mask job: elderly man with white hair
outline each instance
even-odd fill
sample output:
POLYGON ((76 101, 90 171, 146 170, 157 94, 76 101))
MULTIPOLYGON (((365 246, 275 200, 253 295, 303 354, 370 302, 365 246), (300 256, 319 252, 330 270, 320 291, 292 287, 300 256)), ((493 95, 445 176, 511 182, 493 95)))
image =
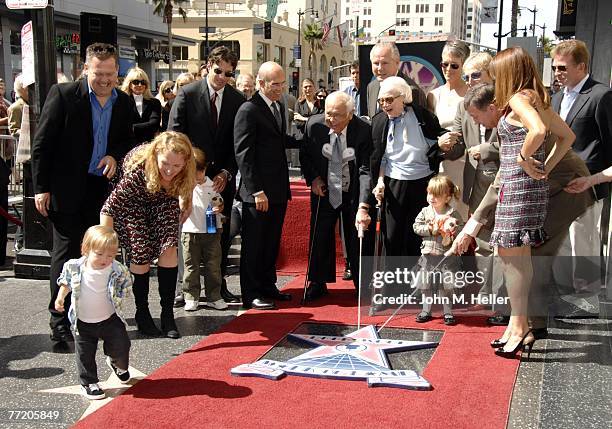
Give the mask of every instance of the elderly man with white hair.
MULTIPOLYGON (((327 283, 336 281, 336 263, 335 226, 340 216, 344 219, 342 223, 348 260, 352 269, 358 272, 359 250, 357 231, 352 221, 358 211, 367 213, 371 197, 369 167, 372 145, 370 126, 354 114, 355 107, 353 98, 344 92, 336 91, 328 96, 325 103, 325 113, 311 116, 306 124, 303 144, 300 153, 301 166, 307 185, 311 187, 310 259, 309 284, 306 291, 306 300, 313 300, 327 293, 327 283)), ((354 286, 358 288, 358 277, 353 275, 354 286)))
MULTIPOLYGON (((383 224, 384 242, 387 256, 416 256, 420 254, 421 239, 413 231, 412 224, 422 208, 427 205, 426 192, 428 180, 437 173, 442 155, 438 147, 437 138, 447 131, 441 127, 436 116, 424 108, 412 103, 412 90, 402 77, 389 77, 381 83, 378 99, 381 111, 372 118, 373 153, 370 161, 372 183, 376 184, 373 191, 377 200, 384 203, 384 213, 383 224)), ((358 215, 358 221, 367 222, 367 218, 358 215)))

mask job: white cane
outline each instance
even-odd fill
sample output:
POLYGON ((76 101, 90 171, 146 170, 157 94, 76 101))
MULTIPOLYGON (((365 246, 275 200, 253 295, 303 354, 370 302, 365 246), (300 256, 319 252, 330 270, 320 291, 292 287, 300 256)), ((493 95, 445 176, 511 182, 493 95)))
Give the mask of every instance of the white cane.
POLYGON ((359 265, 358 276, 359 274, 358 283, 358 305, 357 310, 358 312, 357 317, 357 321, 358 329, 360 329, 361 319, 361 302, 362 280, 362 255, 364 232, 363 226, 360 222, 358 229, 359 249, 359 265))

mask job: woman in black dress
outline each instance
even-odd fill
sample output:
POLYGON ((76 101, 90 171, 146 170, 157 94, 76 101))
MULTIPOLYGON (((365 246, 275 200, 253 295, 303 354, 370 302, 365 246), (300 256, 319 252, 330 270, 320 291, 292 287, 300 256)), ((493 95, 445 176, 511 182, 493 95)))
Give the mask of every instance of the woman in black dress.
POLYGON ((170 80, 165 80, 160 84, 159 88, 158 93, 155 97, 160 101, 161 107, 161 126, 160 131, 163 132, 167 130, 168 123, 170 110, 171 106, 171 102, 176 96, 173 91, 174 82, 170 80))
POLYGON ((296 103, 294 112, 294 122, 298 131, 296 136, 297 140, 303 138, 306 123, 309 117, 315 114, 322 113, 324 110, 320 108, 315 97, 315 86, 313 81, 306 77, 302 82, 302 92, 296 103))
POLYGON ((133 127, 138 144, 151 141, 159 131, 161 116, 161 103, 152 94, 150 88, 150 81, 145 71, 137 67, 131 68, 123 82, 121 89, 133 98, 135 102, 137 110, 133 127))

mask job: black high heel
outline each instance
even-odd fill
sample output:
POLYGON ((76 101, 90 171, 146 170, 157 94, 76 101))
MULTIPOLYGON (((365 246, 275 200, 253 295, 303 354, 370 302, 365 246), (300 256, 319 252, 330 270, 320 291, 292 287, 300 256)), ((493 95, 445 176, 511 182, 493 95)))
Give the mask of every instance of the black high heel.
POLYGON ((499 348, 495 350, 495 354, 501 357, 508 358, 514 358, 517 353, 521 350, 528 349, 528 358, 529 358, 534 342, 535 344, 535 339, 529 343, 525 344, 524 342, 527 337, 531 332, 531 329, 526 332, 526 333, 513 349, 509 351, 504 350, 503 347, 499 348))
POLYGON ((500 339, 496 339, 490 342, 491 347, 496 348, 502 348, 506 345, 507 341, 501 341, 501 337, 500 339))

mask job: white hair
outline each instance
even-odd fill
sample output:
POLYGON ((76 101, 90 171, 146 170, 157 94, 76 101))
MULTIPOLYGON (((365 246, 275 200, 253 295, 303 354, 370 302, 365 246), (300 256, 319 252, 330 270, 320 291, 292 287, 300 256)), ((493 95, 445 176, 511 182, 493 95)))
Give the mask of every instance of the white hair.
POLYGON ((342 91, 334 91, 327 96, 326 101, 326 105, 331 104, 338 102, 342 103, 346 108, 347 112, 354 112, 355 108, 355 103, 353 98, 348 94, 342 91))
POLYGON ((22 74, 19 74, 15 77, 14 82, 14 91, 19 94, 22 91, 27 90, 27 88, 24 84, 22 74))
POLYGON ((412 102, 412 89, 404 79, 400 77, 396 76, 388 77, 388 78, 381 82, 380 86, 379 97, 387 94, 393 96, 403 96, 405 105, 412 102))

